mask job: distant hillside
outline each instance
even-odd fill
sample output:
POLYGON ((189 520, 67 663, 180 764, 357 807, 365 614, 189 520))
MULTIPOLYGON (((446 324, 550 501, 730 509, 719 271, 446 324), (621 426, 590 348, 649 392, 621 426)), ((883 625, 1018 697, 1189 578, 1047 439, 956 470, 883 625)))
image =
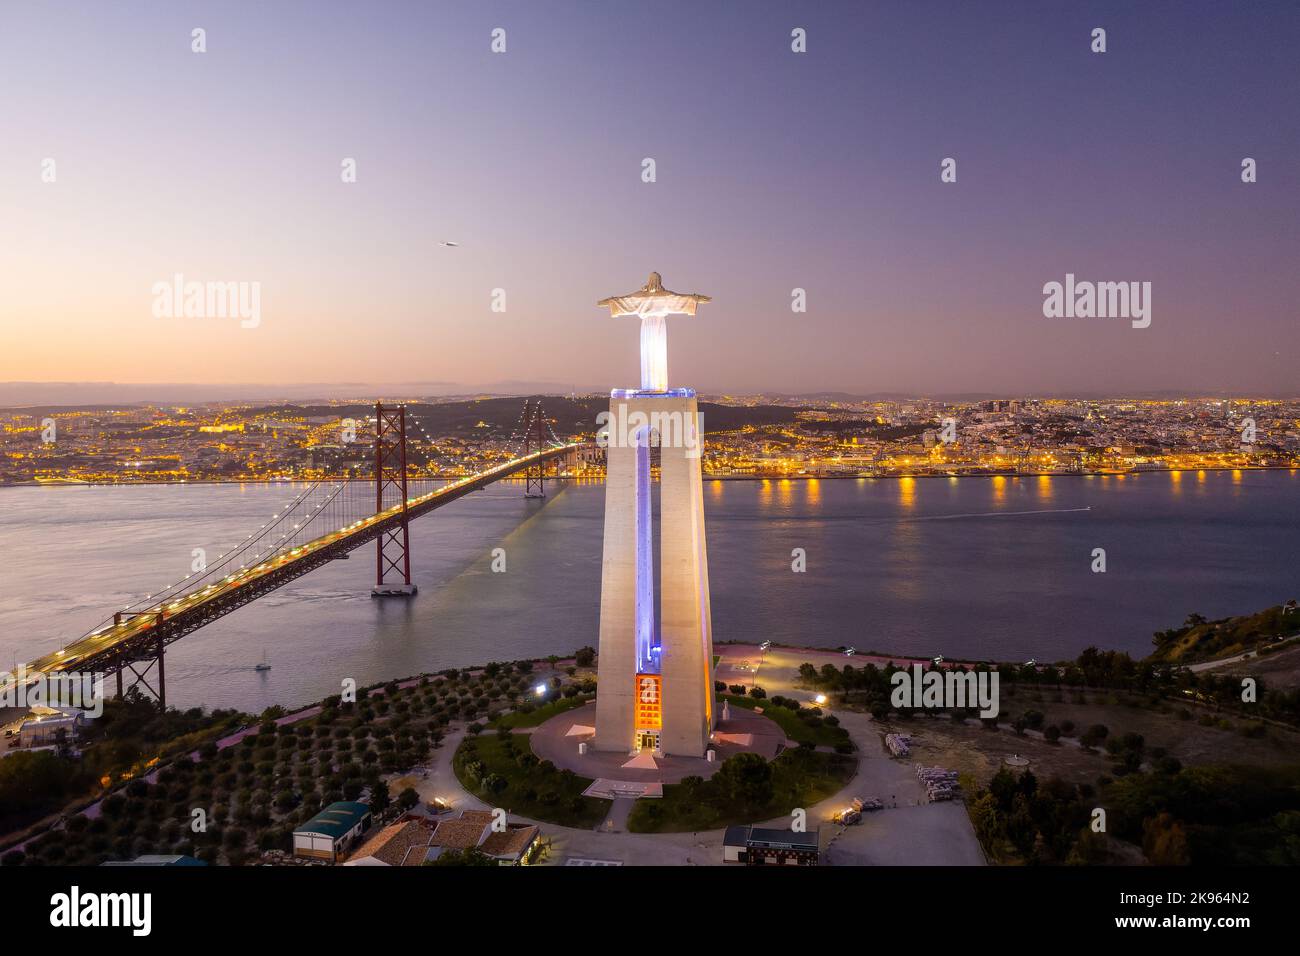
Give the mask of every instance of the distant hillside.
POLYGON ((1156 649, 1147 659, 1152 662, 1186 664, 1238 654, 1272 644, 1282 638, 1300 634, 1300 609, 1296 609, 1293 601, 1290 611, 1280 604, 1255 614, 1208 621, 1199 615, 1192 614, 1182 627, 1156 633, 1153 639, 1156 649))
MULTIPOLYGON (((431 403, 407 403, 407 412, 430 436, 497 437, 509 436, 519 420, 524 400, 520 396, 431 403)), ((799 408, 780 406, 737 406, 700 402, 705 433, 730 430, 749 425, 785 424, 795 422, 799 408)), ((609 409, 609 398, 602 396, 570 398, 558 396, 541 396, 542 407, 558 435, 595 434, 597 413, 609 409)), ((360 418, 373 413, 373 403, 318 405, 277 404, 255 409, 254 413, 292 417, 347 417, 360 418)))

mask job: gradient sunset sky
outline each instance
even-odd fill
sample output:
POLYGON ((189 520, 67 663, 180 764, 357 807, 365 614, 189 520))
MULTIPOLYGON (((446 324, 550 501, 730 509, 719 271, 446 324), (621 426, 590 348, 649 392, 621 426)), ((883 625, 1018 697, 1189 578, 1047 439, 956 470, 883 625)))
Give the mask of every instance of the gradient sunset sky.
POLYGON ((595 300, 635 289, 656 269, 670 289, 713 295, 698 317, 670 320, 670 380, 705 390, 953 393, 1300 392, 1300 4, 1290 2, 740 3, 129 2, 9 2, 2 7, 0 122, 0 381, 233 382, 543 382, 582 390, 634 384, 638 377, 636 320, 608 318, 595 300), (1081 279, 1152 282, 1153 322, 1143 331, 1120 319, 1044 319, 1042 286, 1069 273, 1081 279), (262 325, 244 330, 236 319, 155 319, 150 287, 178 273, 189 279, 261 282, 262 325), (1108 53, 1089 52, 1092 28, 1107 29, 1108 53), (807 29, 808 53, 790 52, 791 28, 807 29), (958 182, 940 183, 942 158, 957 158, 958 182), (1242 157, 1257 159, 1259 182, 1241 183, 1242 157), (807 289, 808 313, 791 313, 792 288, 807 289), (343 158, 357 159, 358 183, 340 182, 343 158), (206 29, 208 53, 190 52, 192 28, 206 29), (494 27, 508 31, 505 55, 488 49, 494 27), (641 182, 642 158, 656 159, 658 182, 641 182), (507 313, 489 310, 495 287, 507 290, 507 313), (57 182, 41 182, 42 159, 56 160, 57 182))

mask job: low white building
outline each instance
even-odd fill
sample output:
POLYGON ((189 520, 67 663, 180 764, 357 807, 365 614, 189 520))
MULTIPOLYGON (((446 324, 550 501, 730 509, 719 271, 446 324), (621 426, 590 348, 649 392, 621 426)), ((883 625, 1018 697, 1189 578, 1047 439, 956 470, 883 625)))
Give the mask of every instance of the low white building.
POLYGON ((351 801, 340 801, 331 804, 315 816, 293 831, 293 852, 295 856, 337 862, 371 825, 371 811, 369 805, 351 801))

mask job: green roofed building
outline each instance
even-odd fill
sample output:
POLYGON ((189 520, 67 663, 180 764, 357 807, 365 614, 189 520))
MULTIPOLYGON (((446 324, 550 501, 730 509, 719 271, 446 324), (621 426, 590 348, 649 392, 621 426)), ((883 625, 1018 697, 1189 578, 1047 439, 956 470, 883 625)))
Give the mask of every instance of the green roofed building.
POLYGON ((367 804, 349 801, 340 801, 331 804, 315 816, 293 831, 293 851, 295 856, 336 862, 371 825, 371 810, 367 804))
POLYGON ((207 866, 205 862, 189 855, 169 855, 147 854, 128 861, 105 861, 101 866, 109 867, 132 866, 146 866, 150 867, 165 866, 207 866))

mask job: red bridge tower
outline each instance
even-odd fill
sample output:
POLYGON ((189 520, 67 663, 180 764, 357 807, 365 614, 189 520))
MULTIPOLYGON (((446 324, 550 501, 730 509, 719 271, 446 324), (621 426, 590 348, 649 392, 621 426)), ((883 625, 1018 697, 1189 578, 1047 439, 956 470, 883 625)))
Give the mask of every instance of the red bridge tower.
POLYGON ((399 596, 408 597, 416 594, 417 588, 411 581, 410 564, 405 409, 404 405, 386 406, 378 401, 376 408, 375 463, 376 514, 400 502, 401 522, 377 538, 377 584, 372 590, 372 597, 399 596), (385 504, 385 492, 396 493, 398 501, 385 504))
MULTIPOLYGON (((525 457, 542 451, 546 446, 546 424, 540 398, 534 406, 526 406, 527 421, 524 432, 524 448, 523 453, 525 457)), ((538 462, 525 467, 525 496, 529 498, 545 498, 545 462, 538 462)))

